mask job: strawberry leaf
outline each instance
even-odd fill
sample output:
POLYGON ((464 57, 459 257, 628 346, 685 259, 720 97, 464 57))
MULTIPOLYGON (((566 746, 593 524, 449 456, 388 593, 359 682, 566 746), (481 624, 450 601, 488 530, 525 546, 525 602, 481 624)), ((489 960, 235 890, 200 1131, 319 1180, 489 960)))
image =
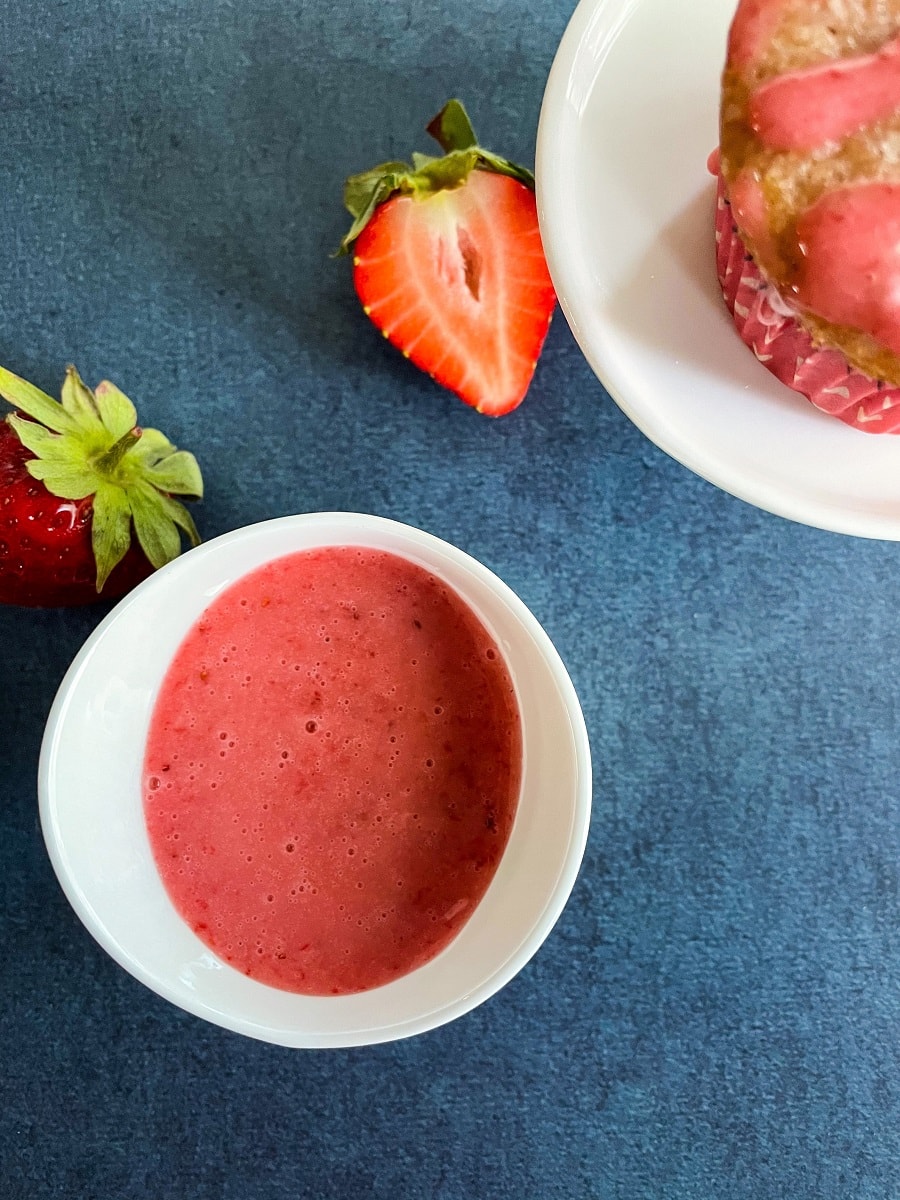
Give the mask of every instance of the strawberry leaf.
POLYGON ((443 158, 432 159, 425 163, 415 175, 416 191, 429 194, 462 186, 472 171, 478 165, 479 153, 476 149, 452 151, 443 158))
POLYGON ((26 419, 14 414, 10 414, 6 419, 13 427, 21 443, 35 454, 41 456, 46 452, 52 452, 52 446, 59 438, 52 431, 32 420, 26 419))
POLYGON ((478 153, 478 167, 515 178, 534 191, 535 185, 534 174, 529 170, 479 146, 473 129, 465 109, 460 101, 451 99, 427 126, 427 132, 437 140, 446 153, 472 149, 478 153))
POLYGON ((60 433, 74 429, 74 423, 71 417, 64 409, 61 404, 36 387, 0 366, 0 395, 15 407, 50 429, 60 433))
POLYGON ((101 381, 95 391, 96 402, 104 425, 115 440, 119 438, 137 425, 137 412, 132 402, 114 385, 108 381, 101 381))
POLYGON ((185 532, 191 545, 196 546, 200 544, 200 535, 189 511, 184 505, 167 495, 158 494, 163 510, 179 528, 185 532))
POLYGON ((409 165, 404 162, 386 162, 359 174, 351 176, 346 180, 344 188, 344 204, 348 211, 356 218, 360 217, 370 206, 373 193, 387 180, 393 180, 392 186, 399 186, 399 180, 409 172, 409 165))
POLYGON ((151 564, 158 569, 179 555, 181 548, 181 539, 176 525, 166 509, 159 492, 149 485, 139 481, 125 490, 131 507, 135 530, 140 545, 151 564))
POLYGON ((175 452, 176 448, 159 430, 143 427, 141 439, 131 448, 131 456, 150 467, 156 464, 162 459, 175 452))
POLYGON ((477 146, 477 139, 465 108, 459 100, 451 99, 426 127, 426 131, 438 142, 445 153, 477 146))
POLYGON ((535 190, 535 178, 532 171, 507 159, 479 147, 478 153, 479 157, 479 169, 489 170, 495 173, 508 176, 517 180, 533 191, 535 190))
POLYGON ((203 494, 203 482, 197 461, 191 453, 184 451, 175 451, 152 466, 146 466, 142 476, 163 492, 172 492, 200 499, 203 494))
POLYGON ((81 428, 98 432, 102 431, 103 425, 97 405, 93 394, 82 381, 75 367, 70 365, 67 369, 61 392, 62 406, 81 428))
POLYGON ((131 543, 131 508, 125 493, 115 485, 103 483, 98 488, 94 497, 91 534, 93 551, 97 569, 96 589, 99 594, 114 568, 125 555, 131 543))
POLYGON ((95 472, 90 468, 64 462, 49 461, 44 458, 36 458, 26 462, 26 468, 33 478, 41 481, 49 492, 57 497, 69 499, 81 499, 93 495, 98 485, 98 478, 95 472))
MULTIPOLYGON (((353 224, 339 247, 338 254, 346 254, 352 244, 368 223, 378 206, 397 191, 412 191, 409 168, 406 164, 399 164, 403 169, 402 174, 390 169, 386 174, 378 175, 379 168, 348 179, 345 188, 345 205, 355 217, 353 224)), ((398 164, 386 164, 392 168, 398 164)))
POLYGON ((57 466, 76 466, 91 471, 91 464, 87 462, 78 462, 73 464, 70 447, 67 443, 65 436, 54 434, 49 431, 44 430, 45 437, 36 431, 44 428, 23 419, 10 416, 10 421, 25 446, 33 451, 43 462, 57 466))

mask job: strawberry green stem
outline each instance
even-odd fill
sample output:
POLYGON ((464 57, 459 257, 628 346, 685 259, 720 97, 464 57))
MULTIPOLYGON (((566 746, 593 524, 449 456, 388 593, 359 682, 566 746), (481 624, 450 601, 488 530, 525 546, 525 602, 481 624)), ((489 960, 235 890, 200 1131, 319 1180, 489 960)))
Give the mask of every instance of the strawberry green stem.
POLYGON ((110 477, 126 453, 141 437, 143 432, 140 427, 136 426, 124 434, 105 451, 94 459, 94 467, 105 479, 110 477))

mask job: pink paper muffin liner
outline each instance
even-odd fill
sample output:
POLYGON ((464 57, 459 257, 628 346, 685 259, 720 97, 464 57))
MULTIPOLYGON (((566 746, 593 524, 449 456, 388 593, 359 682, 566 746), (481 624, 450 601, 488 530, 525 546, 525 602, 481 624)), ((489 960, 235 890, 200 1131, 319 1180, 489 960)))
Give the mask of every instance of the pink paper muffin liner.
POLYGON ((777 290, 763 277, 739 236, 724 189, 722 178, 718 176, 716 227, 717 271, 723 295, 739 335, 761 363, 778 379, 807 398, 817 408, 866 433, 900 433, 900 388, 874 380, 851 367, 838 350, 817 348, 777 290))

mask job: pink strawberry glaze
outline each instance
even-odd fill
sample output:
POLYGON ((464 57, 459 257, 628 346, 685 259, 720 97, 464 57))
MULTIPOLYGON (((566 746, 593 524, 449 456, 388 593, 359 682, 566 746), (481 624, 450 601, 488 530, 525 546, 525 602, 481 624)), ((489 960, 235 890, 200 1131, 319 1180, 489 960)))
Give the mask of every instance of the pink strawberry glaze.
POLYGON ((866 183, 840 188, 827 193, 802 214, 797 224, 797 239, 805 251, 796 291, 798 303, 832 323, 847 325, 863 331, 895 353, 900 354, 900 183, 866 183))
POLYGON ((765 49, 776 27, 788 0, 741 0, 732 21, 729 33, 727 55, 727 65, 734 69, 741 70, 751 67, 765 49))
POLYGON ((776 150, 811 150, 829 142, 836 142, 869 124, 891 115, 900 107, 900 39, 894 39, 873 54, 827 62, 805 69, 793 71, 766 81, 749 97, 750 124, 765 146, 776 150))
POLYGON ((731 186, 730 197, 733 214, 737 223, 754 246, 762 261, 771 263, 776 260, 777 254, 770 230, 768 212, 762 186, 758 177, 751 169, 746 168, 737 175, 731 186))
POLYGON ((740 337, 764 366, 784 384, 803 395, 819 409, 866 433, 900 433, 900 389, 875 381, 850 367, 839 351, 817 348, 778 292, 762 275, 740 239, 722 181, 719 177, 716 218, 717 271, 723 295, 740 337))
POLYGON ((250 977, 281 989, 316 995, 354 993, 389 982, 428 961, 452 940, 472 914, 494 874, 512 828, 522 766, 519 720, 512 682, 494 641, 461 597, 421 567, 388 553, 353 547, 336 547, 287 556, 243 577, 212 602, 180 647, 162 685, 149 730, 144 771, 145 816, 153 853, 165 887, 180 914, 212 951, 250 977))

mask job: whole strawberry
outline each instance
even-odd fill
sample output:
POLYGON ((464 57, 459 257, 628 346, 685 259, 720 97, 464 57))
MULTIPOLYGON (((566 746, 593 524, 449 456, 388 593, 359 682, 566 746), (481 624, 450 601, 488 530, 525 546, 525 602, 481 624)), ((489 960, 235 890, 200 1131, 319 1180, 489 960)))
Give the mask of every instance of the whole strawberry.
POLYGON ((480 147, 462 104, 452 99, 426 128, 446 152, 443 158, 414 154, 412 165, 390 161, 347 179, 343 201, 355 220, 342 245, 342 251, 353 249, 354 283, 367 315, 394 345, 439 383, 482 412, 496 417, 520 405, 529 387, 555 305, 555 293, 543 251, 537 217, 532 173, 480 147))
POLYGON ((172 494, 200 499, 204 485, 194 456, 173 446, 157 429, 140 429, 133 403, 111 383, 103 382, 93 392, 85 386, 74 367, 68 367, 59 402, 12 373, 0 367, 0 395, 18 410, 0 422, 0 603, 30 606, 78 605, 118 597, 180 553, 182 532, 194 546, 201 540, 189 512, 172 494))

